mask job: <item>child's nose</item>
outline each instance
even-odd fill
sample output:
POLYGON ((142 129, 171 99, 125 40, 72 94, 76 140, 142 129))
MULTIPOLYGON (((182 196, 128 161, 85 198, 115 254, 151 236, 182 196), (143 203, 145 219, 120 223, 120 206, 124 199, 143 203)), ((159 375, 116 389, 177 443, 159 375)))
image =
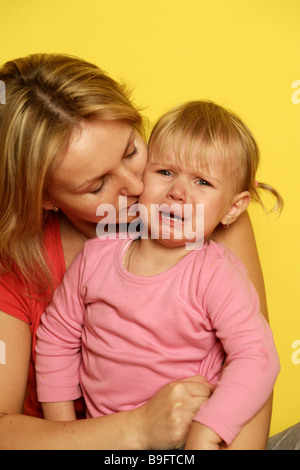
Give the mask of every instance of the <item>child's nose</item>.
POLYGON ((184 186, 181 182, 177 181, 179 182, 174 182, 168 192, 167 197, 175 201, 182 202, 180 203, 185 203, 186 201, 186 191, 184 186))

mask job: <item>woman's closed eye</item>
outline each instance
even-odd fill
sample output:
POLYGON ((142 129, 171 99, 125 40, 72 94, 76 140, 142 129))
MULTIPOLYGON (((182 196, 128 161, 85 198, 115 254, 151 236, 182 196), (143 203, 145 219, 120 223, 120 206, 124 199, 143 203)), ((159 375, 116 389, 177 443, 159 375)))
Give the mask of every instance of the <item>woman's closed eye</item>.
POLYGON ((129 159, 136 155, 138 153, 138 149, 135 145, 133 151, 130 151, 130 153, 125 155, 124 155, 123 159, 129 159))
POLYGON ((106 183, 105 184, 105 180, 106 179, 102 180, 98 187, 94 190, 89 192, 91 193, 90 194, 96 195, 102 192, 104 188, 106 183))

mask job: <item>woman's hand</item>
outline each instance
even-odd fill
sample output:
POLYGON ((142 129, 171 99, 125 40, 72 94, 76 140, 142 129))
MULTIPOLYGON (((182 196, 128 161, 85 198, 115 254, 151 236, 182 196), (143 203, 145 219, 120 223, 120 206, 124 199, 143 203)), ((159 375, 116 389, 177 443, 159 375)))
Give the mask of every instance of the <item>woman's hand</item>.
POLYGON ((139 426, 137 434, 141 438, 140 448, 147 449, 167 449, 183 447, 185 440, 193 419, 200 406, 210 397, 214 387, 210 384, 201 376, 196 376, 168 384, 158 391, 147 403, 136 409, 132 416, 135 421, 135 425, 139 426))

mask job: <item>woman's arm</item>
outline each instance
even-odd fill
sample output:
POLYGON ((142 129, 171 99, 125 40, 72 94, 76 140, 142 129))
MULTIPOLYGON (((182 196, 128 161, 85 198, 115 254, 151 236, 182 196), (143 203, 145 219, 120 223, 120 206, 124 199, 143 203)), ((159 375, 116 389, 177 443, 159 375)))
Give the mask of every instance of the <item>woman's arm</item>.
POLYGON ((0 311, 0 324, 1 340, 5 345, 5 364, 0 364, 0 449, 151 449, 166 449, 182 446, 193 418, 199 407, 210 396, 210 390, 198 376, 188 380, 172 383, 162 388, 149 402, 137 409, 127 412, 123 412, 99 418, 66 422, 55 422, 27 416, 21 414, 26 390, 31 349, 31 335, 29 326, 25 323, 0 311))
MULTIPOLYGON (((0 365, 0 413, 4 413, 7 409, 12 413, 19 413, 22 411, 28 377, 29 366, 31 351, 31 334, 29 325, 22 321, 11 316, 0 312, 0 340, 5 344, 5 363, 0 365)), ((4 434, 1 429, 0 434, 0 440, 3 438, 4 434)))
POLYGON ((234 223, 227 228, 220 226, 216 229, 212 237, 214 241, 223 243, 225 245, 240 259, 247 268, 249 276, 255 287, 259 295, 261 311, 268 321, 268 313, 266 295, 263 275, 258 253, 253 229, 248 212, 244 211, 241 215, 234 223))
MULTIPOLYGON (((249 276, 255 287, 259 295, 261 310, 262 314, 268 319, 268 313, 266 295, 264 281, 258 253, 253 230, 250 218, 247 212, 244 212, 229 228, 219 227, 214 233, 212 238, 228 246, 240 259, 244 264, 248 270, 249 276)), ((226 449, 247 449, 254 450, 265 449, 268 441, 271 417, 272 409, 272 395, 267 402, 257 415, 245 426, 231 445, 226 449)))
POLYGON ((229 447, 224 447, 223 450, 265 450, 267 445, 269 434, 270 423, 272 410, 272 395, 267 402, 257 414, 247 423, 233 442, 229 447))

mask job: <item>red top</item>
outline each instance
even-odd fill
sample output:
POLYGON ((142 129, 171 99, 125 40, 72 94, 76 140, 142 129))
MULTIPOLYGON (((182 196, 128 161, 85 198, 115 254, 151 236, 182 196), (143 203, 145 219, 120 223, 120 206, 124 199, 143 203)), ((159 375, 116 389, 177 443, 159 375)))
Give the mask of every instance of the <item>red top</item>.
MULTIPOLYGON (((40 324, 41 317, 52 296, 51 287, 41 294, 38 290, 32 288, 22 275, 17 275, 9 273, 0 276, 0 311, 19 319, 30 325, 32 340, 32 347, 27 389, 23 412, 24 414, 42 418, 43 416, 40 404, 37 400, 36 389, 35 366, 35 358, 36 332, 40 324)), ((59 218, 57 214, 53 214, 46 223, 45 230, 45 237, 44 241, 47 254, 52 263, 51 270, 53 277, 53 287, 55 289, 60 284, 66 270, 63 250, 60 232, 59 218)), ((82 414, 82 406, 79 406, 79 414, 82 414)))

